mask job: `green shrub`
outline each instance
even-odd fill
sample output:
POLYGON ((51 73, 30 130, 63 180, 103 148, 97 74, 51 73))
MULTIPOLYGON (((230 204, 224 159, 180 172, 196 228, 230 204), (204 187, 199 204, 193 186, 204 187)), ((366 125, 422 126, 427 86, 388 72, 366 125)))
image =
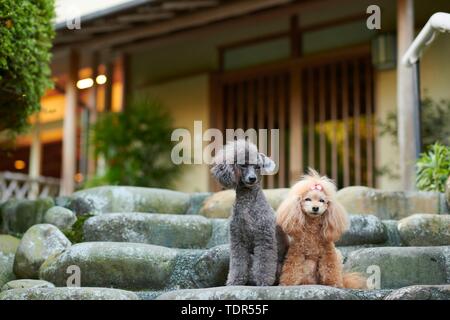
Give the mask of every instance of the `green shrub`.
POLYGON ((429 147, 427 152, 422 154, 417 163, 417 170, 416 185, 419 190, 428 191, 435 191, 444 192, 446 181, 450 175, 450 148, 439 143, 435 143, 429 147))
POLYGON ((28 116, 40 109, 40 99, 47 88, 51 87, 50 77, 51 73, 49 65, 51 56, 50 52, 52 39, 54 35, 52 20, 54 16, 54 0, 29 0, 25 1, 3 0, 0 4, 0 132, 21 132, 26 126, 28 116))
POLYGON ((62 231, 66 237, 70 240, 72 244, 80 243, 83 242, 83 226, 86 220, 93 216, 94 215, 87 215, 78 216, 76 221, 73 226, 69 229, 62 230, 62 231))
MULTIPOLYGON (((429 97, 425 97, 421 102, 421 125, 422 147, 425 148, 437 141, 439 141, 445 145, 450 146, 450 99, 433 100, 429 97)), ((393 138, 393 142, 397 144, 397 112, 394 111, 387 114, 385 120, 378 122, 378 131, 381 136, 387 135, 393 138)))
POLYGON ((94 148, 97 156, 102 156, 106 163, 105 174, 95 177, 86 183, 83 187, 90 187, 107 184, 118 185, 126 185, 148 187, 161 187, 168 188, 172 186, 173 179, 179 174, 180 168, 171 161, 171 151, 175 143, 171 141, 172 127, 172 118, 159 102, 150 99, 138 98, 127 105, 124 112, 118 113, 110 112, 100 116, 92 131, 94 148))

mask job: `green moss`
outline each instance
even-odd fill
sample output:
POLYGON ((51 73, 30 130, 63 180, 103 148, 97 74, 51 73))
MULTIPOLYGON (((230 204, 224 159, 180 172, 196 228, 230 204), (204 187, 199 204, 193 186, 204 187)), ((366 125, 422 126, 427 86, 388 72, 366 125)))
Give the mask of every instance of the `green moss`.
POLYGON ((52 41, 55 33, 53 28, 54 8, 54 0, 31 0, 29 1, 0 1, 0 119, 0 132, 8 129, 12 132, 22 132, 27 126, 27 120, 31 114, 40 109, 40 100, 46 89, 52 87, 50 64, 52 41))
POLYGON ((84 216, 79 216, 74 224, 71 229, 67 229, 63 230, 62 231, 67 238, 72 242, 72 244, 83 242, 83 237, 84 239, 83 232, 83 228, 84 222, 88 219, 94 215, 82 215, 84 216))

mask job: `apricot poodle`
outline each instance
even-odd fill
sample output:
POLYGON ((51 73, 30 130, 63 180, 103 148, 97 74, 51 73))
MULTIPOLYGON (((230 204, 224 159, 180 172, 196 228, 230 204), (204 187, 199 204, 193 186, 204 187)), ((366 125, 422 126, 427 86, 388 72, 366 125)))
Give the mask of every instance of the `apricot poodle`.
POLYGON ((342 258, 340 253, 335 247, 334 242, 338 240, 349 225, 348 215, 343 207, 336 199, 336 188, 334 182, 325 176, 321 177, 316 171, 310 169, 307 175, 303 176, 301 180, 292 187, 288 196, 281 204, 277 211, 277 223, 290 238, 289 248, 285 259, 280 278, 280 285, 296 285, 319 284, 343 288, 365 288, 365 279, 358 273, 343 273, 342 258))

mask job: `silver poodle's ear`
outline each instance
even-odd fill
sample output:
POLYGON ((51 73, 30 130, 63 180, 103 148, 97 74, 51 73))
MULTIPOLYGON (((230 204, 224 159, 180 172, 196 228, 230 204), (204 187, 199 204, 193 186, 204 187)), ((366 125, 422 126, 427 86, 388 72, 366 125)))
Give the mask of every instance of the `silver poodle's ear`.
POLYGON ((276 165, 274 161, 262 153, 259 153, 262 165, 261 164, 262 170, 262 174, 268 174, 268 175, 276 173, 275 171, 276 167, 276 165))
POLYGON ((223 187, 228 188, 235 188, 237 184, 237 175, 234 164, 226 164, 220 163, 222 164, 217 164, 212 167, 211 172, 212 174, 215 178, 223 187))

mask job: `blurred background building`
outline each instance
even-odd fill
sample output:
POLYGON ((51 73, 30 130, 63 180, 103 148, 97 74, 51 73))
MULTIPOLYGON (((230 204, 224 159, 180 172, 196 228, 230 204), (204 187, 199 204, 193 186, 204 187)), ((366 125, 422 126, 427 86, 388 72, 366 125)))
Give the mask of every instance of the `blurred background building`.
MULTIPOLYGON (((389 137, 379 135, 378 124, 397 108, 397 43, 413 40, 404 38, 409 31, 419 31, 433 13, 450 9, 448 0, 376 0, 164 0, 130 0, 126 1, 104 1, 99 8, 81 0, 77 9, 81 15, 81 29, 69 28, 67 24, 68 1, 59 1, 53 52, 52 68, 55 87, 42 98, 42 111, 32 119, 33 126, 29 134, 20 136, 12 156, 0 159, 0 170, 58 179, 42 180, 62 187, 62 194, 68 194, 99 169, 89 147, 88 129, 96 120, 98 114, 107 111, 122 112, 133 95, 144 94, 157 98, 171 111, 176 126, 193 130, 194 120, 203 120, 203 128, 280 129, 280 171, 266 180, 266 187, 287 187, 310 165, 338 181, 339 186, 364 185, 387 189, 402 189, 398 166, 398 147, 389 137), (381 30, 368 30, 366 8, 374 3, 381 8, 381 30), (387 165, 394 174, 380 174, 387 165)), ((439 37, 423 58, 420 65, 422 94, 437 100, 450 98, 450 40, 439 37)), ((207 191, 213 189, 207 165, 190 165, 176 181, 177 189, 185 191, 207 191)))

